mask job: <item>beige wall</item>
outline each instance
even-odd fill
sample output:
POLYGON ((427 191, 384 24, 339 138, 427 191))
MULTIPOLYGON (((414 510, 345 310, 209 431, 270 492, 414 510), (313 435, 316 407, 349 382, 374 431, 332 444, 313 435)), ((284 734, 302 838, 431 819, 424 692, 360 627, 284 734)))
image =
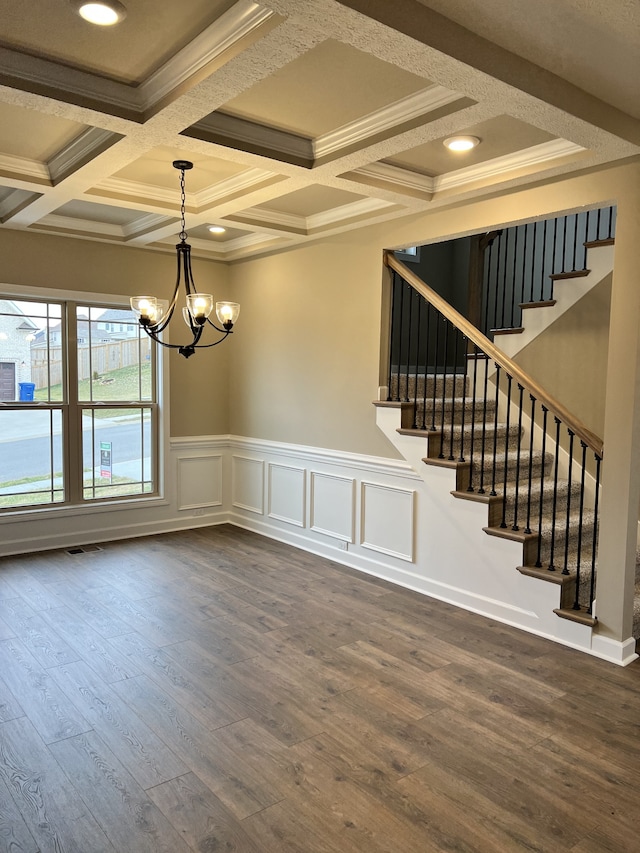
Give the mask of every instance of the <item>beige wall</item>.
MULTIPOLYGON (((612 277, 609 275, 516 355, 513 359, 595 434, 602 438, 604 431, 606 381, 612 277)), ((559 287, 571 287, 571 282, 558 282, 559 287)))
MULTIPOLYGON (((382 249, 437 241, 589 205, 611 203, 633 192, 633 177, 638 165, 632 164, 575 177, 489 199, 358 230, 285 253, 232 265, 230 272, 234 295, 243 305, 231 361, 230 420, 232 434, 388 456, 396 453, 376 431, 372 403, 379 383, 378 368, 382 281, 382 249)), ((603 417, 604 371, 600 369, 598 383, 600 402, 591 412, 574 396, 586 419, 597 421, 602 435, 603 417)), ((606 311, 607 296, 602 291, 596 304, 582 306, 593 322, 593 314, 606 311)), ((604 321, 600 316, 598 351, 604 349, 604 321)), ((629 251, 629 247, 616 248, 616 253, 629 251)))
MULTIPOLYGON (((122 295, 126 297, 147 291, 159 296, 169 297, 175 281, 176 267, 175 255, 55 236, 0 230, 0 286, 9 289, 11 285, 51 288, 59 290, 122 295)), ((189 361, 171 352, 170 363, 171 392, 170 396, 171 432, 173 436, 224 434, 229 431, 227 382, 228 376, 228 349, 232 344, 228 342, 221 346, 199 351, 189 361)), ((208 292, 210 288, 216 299, 231 299, 227 270, 223 264, 194 259, 193 266, 194 277, 199 289, 208 292)))
POLYGON ((230 391, 231 433, 244 436, 384 456, 395 456, 396 452, 376 428, 374 406, 378 384, 382 258, 381 247, 370 244, 363 231, 257 261, 234 265, 231 270, 233 290, 242 306, 237 335, 238 348, 232 353, 230 391))

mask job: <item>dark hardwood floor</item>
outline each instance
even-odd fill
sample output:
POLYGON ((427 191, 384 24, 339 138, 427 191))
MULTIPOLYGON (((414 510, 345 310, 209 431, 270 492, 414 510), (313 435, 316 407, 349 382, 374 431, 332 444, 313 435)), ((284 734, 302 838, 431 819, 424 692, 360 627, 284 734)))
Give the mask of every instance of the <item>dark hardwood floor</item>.
POLYGON ((397 853, 539 851, 546 853, 635 853, 640 850, 640 666, 622 669, 241 530, 223 527, 107 544, 100 551, 71 555, 61 551, 0 560, 0 852, 24 853, 187 853, 397 853))

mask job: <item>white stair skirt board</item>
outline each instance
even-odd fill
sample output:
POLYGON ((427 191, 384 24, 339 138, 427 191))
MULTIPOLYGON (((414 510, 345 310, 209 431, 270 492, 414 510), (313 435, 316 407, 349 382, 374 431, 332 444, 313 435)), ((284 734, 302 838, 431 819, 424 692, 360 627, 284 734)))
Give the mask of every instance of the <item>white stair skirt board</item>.
POLYGON ((554 283, 554 295, 556 305, 523 310, 522 324, 524 331, 516 335, 497 335, 494 342, 505 354, 512 358, 542 333, 608 275, 613 271, 614 246, 599 246, 588 250, 587 263, 590 272, 588 276, 564 280, 559 280, 554 283))
POLYGON ((455 470, 425 465, 426 439, 398 434, 400 423, 400 408, 376 408, 377 425, 420 476, 424 484, 416 518, 417 554, 415 573, 420 582, 406 585, 432 596, 618 664, 625 665, 635 659, 633 639, 619 642, 598 636, 591 627, 559 617, 552 611, 560 606, 560 588, 555 584, 520 574, 516 568, 522 564, 522 546, 516 542, 486 535, 482 529, 487 525, 487 508, 484 504, 456 499, 450 494, 455 488, 455 470))

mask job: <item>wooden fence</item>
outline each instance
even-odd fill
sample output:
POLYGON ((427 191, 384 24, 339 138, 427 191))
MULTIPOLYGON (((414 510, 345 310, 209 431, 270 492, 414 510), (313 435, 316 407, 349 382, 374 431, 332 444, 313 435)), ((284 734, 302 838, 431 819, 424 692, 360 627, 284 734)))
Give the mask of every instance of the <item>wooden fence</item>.
MULTIPOLYGON (((132 339, 95 344, 90 347, 81 345, 78 349, 78 376, 79 380, 92 378, 96 373, 101 376, 124 367, 138 364, 150 358, 150 339, 146 338, 132 339)), ((60 347, 40 348, 31 349, 31 380, 38 389, 61 384, 63 380, 62 359, 62 351, 60 347)))

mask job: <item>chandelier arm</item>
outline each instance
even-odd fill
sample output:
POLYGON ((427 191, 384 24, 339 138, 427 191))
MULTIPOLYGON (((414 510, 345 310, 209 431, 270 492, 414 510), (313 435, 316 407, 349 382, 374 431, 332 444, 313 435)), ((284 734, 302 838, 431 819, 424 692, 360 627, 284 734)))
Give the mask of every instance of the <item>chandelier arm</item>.
POLYGON ((175 349, 179 349, 185 346, 182 344, 174 344, 163 341, 158 338, 155 333, 144 327, 144 330, 146 333, 153 341, 166 348, 175 349))
POLYGON ((207 317, 206 322, 217 331, 225 335, 231 333, 231 330, 229 330, 222 328, 218 327, 215 323, 211 321, 212 320, 208 318, 207 317))
POLYGON ((204 344, 198 344, 194 345, 197 349, 204 348, 209 348, 217 345, 223 342, 230 333, 231 335, 231 331, 227 332, 220 338, 216 341, 210 343, 204 344))

